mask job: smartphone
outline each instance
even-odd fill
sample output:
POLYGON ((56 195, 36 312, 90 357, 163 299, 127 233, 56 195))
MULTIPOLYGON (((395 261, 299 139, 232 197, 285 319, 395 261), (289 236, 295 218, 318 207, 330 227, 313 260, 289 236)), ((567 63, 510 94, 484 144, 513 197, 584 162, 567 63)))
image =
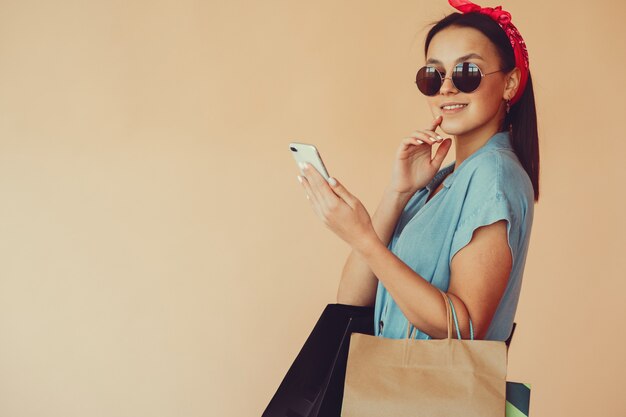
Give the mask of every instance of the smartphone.
MULTIPOLYGON (((330 177, 326 168, 317 149, 314 145, 305 143, 295 142, 291 142, 289 145, 290 150, 296 162, 306 162, 315 167, 320 174, 328 181, 330 177)), ((304 174, 301 169, 299 173, 304 174)))

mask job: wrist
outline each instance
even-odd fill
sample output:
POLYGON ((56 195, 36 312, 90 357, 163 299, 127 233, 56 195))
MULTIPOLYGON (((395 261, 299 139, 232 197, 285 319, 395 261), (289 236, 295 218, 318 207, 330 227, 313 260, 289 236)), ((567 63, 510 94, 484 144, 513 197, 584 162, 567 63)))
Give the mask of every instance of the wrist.
POLYGON ((386 200, 396 204, 399 206, 404 207, 415 193, 418 190, 414 190, 405 192, 399 192, 395 190, 390 186, 387 186, 384 193, 384 197, 386 200))
POLYGON ((360 255, 365 258, 366 258, 378 250, 382 247, 386 248, 386 246, 382 243, 377 234, 374 232, 369 234, 364 238, 359 240, 358 245, 354 246, 354 250, 360 255))

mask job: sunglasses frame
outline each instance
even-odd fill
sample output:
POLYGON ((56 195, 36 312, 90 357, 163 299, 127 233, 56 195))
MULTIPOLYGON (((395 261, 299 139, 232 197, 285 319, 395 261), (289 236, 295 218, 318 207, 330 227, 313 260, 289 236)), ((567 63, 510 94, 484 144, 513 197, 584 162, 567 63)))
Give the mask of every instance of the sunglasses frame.
POLYGON ((470 64, 478 68, 481 78, 476 88, 472 90, 468 91, 464 91, 455 85, 454 81, 452 77, 443 77, 440 71, 434 66, 430 65, 426 65, 418 69, 416 74, 416 78, 415 83, 419 91, 426 96, 431 97, 437 95, 440 91, 446 79, 450 79, 454 87, 458 90, 464 93, 471 93, 475 91, 479 88, 482 83, 482 79, 486 76, 492 74, 502 71, 504 69, 500 69, 488 73, 484 73, 478 64, 469 61, 465 61, 456 64, 453 68, 452 73, 453 73, 457 66, 462 66, 465 64, 470 64), (430 95, 424 93, 419 87, 417 79, 417 75, 423 68, 433 68, 435 72, 439 75, 440 79, 440 85, 436 92, 430 95))

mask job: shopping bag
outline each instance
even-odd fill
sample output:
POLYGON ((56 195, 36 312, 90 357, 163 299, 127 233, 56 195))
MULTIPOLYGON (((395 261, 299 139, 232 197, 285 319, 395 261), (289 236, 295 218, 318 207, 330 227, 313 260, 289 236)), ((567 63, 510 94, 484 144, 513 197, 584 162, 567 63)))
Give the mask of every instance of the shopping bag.
POLYGON ((341 304, 328 304, 284 378, 262 416, 267 417, 340 417, 347 358, 351 332, 373 335, 374 325, 374 308, 341 304))
POLYGON ((506 417, 529 417, 530 396, 531 384, 507 381, 506 386, 506 417))
POLYGON ((352 333, 349 347, 341 417, 413 417, 417 416, 438 417, 505 417, 506 387, 507 348, 505 341, 462 339, 452 339, 452 329, 451 301, 445 292, 439 290, 446 302, 448 335, 446 339, 415 340, 411 338, 408 323, 406 339, 393 339, 356 333, 352 333))

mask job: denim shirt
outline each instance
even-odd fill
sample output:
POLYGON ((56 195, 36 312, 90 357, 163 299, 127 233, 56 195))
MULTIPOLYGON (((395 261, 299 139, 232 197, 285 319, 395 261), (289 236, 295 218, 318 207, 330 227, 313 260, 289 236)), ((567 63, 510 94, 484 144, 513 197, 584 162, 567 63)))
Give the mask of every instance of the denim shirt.
MULTIPOLYGON (((467 158, 454 171, 454 162, 440 169, 427 186, 417 191, 407 203, 396 224, 388 249, 428 282, 444 291, 448 290, 450 278, 450 263, 454 255, 469 242, 475 229, 502 219, 507 219, 507 236, 513 259, 512 268, 505 291, 484 339, 505 341, 510 334, 520 294, 522 279, 530 238, 534 207, 534 192, 530 179, 513 150, 509 131, 495 133, 486 143, 467 158), (427 196, 440 185, 442 178, 452 172, 443 182, 443 188, 426 203, 427 196)), ((377 287, 374 315, 375 335, 395 339, 406 338, 408 321, 380 280, 377 287)), ((432 339, 429 335, 416 328, 415 339, 432 339)))

